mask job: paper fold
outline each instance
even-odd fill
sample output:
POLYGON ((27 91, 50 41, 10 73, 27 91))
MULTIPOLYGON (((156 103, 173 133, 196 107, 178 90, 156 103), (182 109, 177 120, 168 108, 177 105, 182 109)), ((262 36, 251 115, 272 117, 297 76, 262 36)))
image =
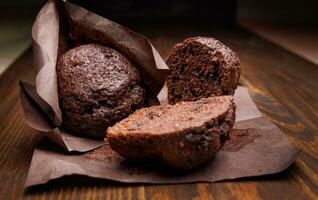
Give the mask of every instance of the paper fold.
POLYGON ((97 43, 115 48, 129 58, 135 65, 139 69, 143 86, 146 90, 146 104, 147 106, 159 103, 157 96, 164 83, 168 67, 147 38, 124 27, 118 24, 93 13, 85 9, 66 1, 50 0, 43 7, 40 11, 33 25, 32 31, 34 64, 37 71, 35 86, 32 86, 23 82, 20 83, 21 102, 27 123, 33 128, 43 133, 53 141, 67 151, 72 151, 85 152, 103 145, 103 141, 96 141, 74 135, 63 129, 63 118, 61 110, 59 106, 58 97, 56 71, 56 64, 59 56, 74 46, 86 43, 97 43))
POLYGON ((111 149, 107 142, 101 147, 88 153, 77 155, 70 155, 39 148, 35 150, 26 182, 26 187, 46 183, 61 176, 72 175, 80 175, 128 183, 140 183, 163 184, 199 182, 213 182, 254 176, 258 176, 277 173, 287 169, 294 161, 300 152, 295 146, 290 143, 287 136, 283 133, 271 122, 261 115, 249 94, 247 88, 239 87, 234 97, 236 103, 237 109, 236 113, 237 117, 234 127, 236 129, 244 129, 251 128, 255 129, 257 136, 252 143, 248 143, 237 151, 219 151, 211 161, 201 168, 194 171, 183 174, 177 171, 170 169, 163 169, 145 162, 137 163, 132 163, 119 155, 111 149), (43 160, 48 158, 51 160, 43 165, 43 160))

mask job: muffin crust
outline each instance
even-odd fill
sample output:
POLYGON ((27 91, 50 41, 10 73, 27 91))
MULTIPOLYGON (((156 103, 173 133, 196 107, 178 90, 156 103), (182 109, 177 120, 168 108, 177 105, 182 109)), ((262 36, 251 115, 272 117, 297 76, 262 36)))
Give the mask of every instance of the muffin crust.
POLYGON ((73 133, 81 136, 97 138, 104 138, 107 127, 112 125, 116 122, 126 117, 135 110, 143 106, 145 93, 144 89, 141 86, 139 73, 135 66, 123 55, 114 49, 96 44, 86 44, 74 48, 68 51, 59 58, 57 66, 57 74, 59 102, 63 115, 63 127, 69 130, 73 133))

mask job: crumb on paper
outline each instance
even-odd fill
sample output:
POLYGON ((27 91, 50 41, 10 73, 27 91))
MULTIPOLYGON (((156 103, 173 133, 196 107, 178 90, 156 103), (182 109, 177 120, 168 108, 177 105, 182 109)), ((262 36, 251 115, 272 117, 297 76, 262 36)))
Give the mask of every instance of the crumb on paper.
POLYGON ((230 152, 237 151, 242 148, 246 145, 252 143, 256 138, 261 137, 257 132, 257 129, 253 128, 248 128, 246 129, 233 129, 230 134, 229 137, 229 138, 225 143, 222 149, 224 151, 228 151, 230 152))

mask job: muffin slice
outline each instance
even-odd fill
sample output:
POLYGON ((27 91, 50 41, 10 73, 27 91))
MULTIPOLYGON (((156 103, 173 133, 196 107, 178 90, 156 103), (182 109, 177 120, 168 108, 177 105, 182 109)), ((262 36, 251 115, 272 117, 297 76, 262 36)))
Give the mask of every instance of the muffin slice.
POLYGON ((107 138, 112 149, 121 155, 128 158, 149 158, 162 159, 169 165, 176 168, 186 170, 196 168, 213 157, 216 152, 220 150, 228 136, 229 131, 232 129, 235 119, 235 106, 232 96, 214 97, 204 98, 194 102, 181 102, 174 105, 163 105, 140 109, 125 119, 108 128, 107 138))
POLYGON ((240 75, 240 65, 239 60, 235 53, 229 48, 214 38, 204 37, 192 37, 194 38, 189 38, 173 47, 172 51, 167 59, 167 63, 170 69, 170 73, 167 79, 168 93, 168 101, 173 104, 180 101, 193 101, 205 97, 227 95, 233 95, 235 90, 237 87, 240 75))

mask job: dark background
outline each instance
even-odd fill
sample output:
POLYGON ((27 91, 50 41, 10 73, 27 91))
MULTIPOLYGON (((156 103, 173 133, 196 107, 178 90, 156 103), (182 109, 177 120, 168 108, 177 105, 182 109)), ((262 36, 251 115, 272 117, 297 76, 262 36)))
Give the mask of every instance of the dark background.
POLYGON ((236 9, 237 5, 235 0, 229 0, 217 1, 213 0, 191 1, 186 1, 178 0, 174 1, 164 0, 159 1, 135 0, 116 1, 116 0, 105 1, 95 0, 91 1, 81 0, 73 0, 71 1, 93 11, 110 19, 121 22, 129 21, 150 22, 163 22, 168 23, 174 21, 180 21, 192 23, 204 21, 208 21, 212 23, 225 24, 235 24, 236 9))
MULTIPOLYGON (((147 30, 165 26, 172 27, 182 32, 181 28, 195 30, 195 27, 203 28, 207 27, 211 28, 240 26, 258 34, 284 47, 309 60, 318 64, 318 44, 318 0, 312 0, 293 1, 287 0, 202 0, 198 1, 190 0, 162 0, 158 1, 136 0, 69 0, 101 15, 147 36, 147 30)), ((0 76, 20 54, 31 45, 31 27, 36 15, 46 0, 9 0, 11 1, 0 0, 0 76)))
MULTIPOLYGON (((206 21, 218 24, 231 24, 243 20, 253 20, 272 21, 287 22, 310 23, 318 23, 318 1, 312 0, 293 1, 287 0, 262 0, 258 1, 252 0, 200 0, 202 1, 180 0, 171 1, 165 0, 156 1, 136 0, 123 0, 119 1, 113 0, 70 0, 85 7, 111 19, 121 21, 140 20, 141 22, 148 21, 187 21, 191 22, 206 21)), ((1 10, 0 15, 9 15, 11 16, 35 13, 45 1, 41 0, 13 0, 9 1, 0 1, 0 6, 1 10)))

